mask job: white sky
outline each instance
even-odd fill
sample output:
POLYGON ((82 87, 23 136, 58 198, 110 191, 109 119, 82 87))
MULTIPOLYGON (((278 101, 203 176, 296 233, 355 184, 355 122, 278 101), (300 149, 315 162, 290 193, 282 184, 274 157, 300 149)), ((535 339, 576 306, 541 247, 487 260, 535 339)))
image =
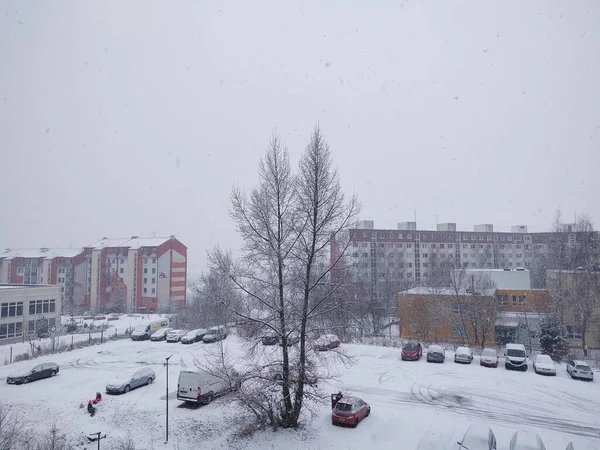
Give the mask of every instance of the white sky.
POLYGON ((296 161, 317 121, 326 134, 348 193, 357 192, 363 205, 362 219, 373 219, 378 227, 395 228, 397 222, 413 219, 416 207, 419 227, 434 228, 437 214, 440 222, 455 222, 465 230, 478 223, 494 223, 497 230, 508 230, 509 225, 526 224, 535 232, 549 228, 555 208, 562 207, 566 219, 585 211, 600 225, 599 175, 600 157, 600 1, 465 2, 414 2, 330 0, 322 2, 164 1, 4 1, 0 3, 0 165, 2 180, 0 247, 81 246, 102 238, 175 234, 188 248, 192 273, 205 267, 207 251, 215 245, 236 248, 240 244, 228 214, 230 190, 235 183, 250 189, 256 181, 256 166, 274 128, 278 128, 296 161))

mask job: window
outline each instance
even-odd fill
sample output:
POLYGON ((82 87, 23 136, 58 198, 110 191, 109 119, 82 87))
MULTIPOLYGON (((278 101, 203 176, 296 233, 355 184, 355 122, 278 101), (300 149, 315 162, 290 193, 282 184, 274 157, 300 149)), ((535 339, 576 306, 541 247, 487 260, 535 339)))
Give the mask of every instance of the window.
POLYGON ((368 243, 367 242, 363 242, 362 245, 362 247, 368 247, 368 243))
POLYGON ((28 322, 28 333, 30 334, 34 334, 35 332, 35 320, 31 320, 29 321, 28 322))
POLYGON ((490 235, 487 236, 487 241, 492 241, 492 236, 490 235))
POLYGON ((482 235, 480 235, 479 238, 480 241, 483 241, 484 240, 484 236, 482 235))
MULTIPOLYGON (((566 326, 567 332, 566 334, 568 339, 581 339, 582 337, 581 331, 579 327, 573 326, 566 326)), ((2 337, 0 334, 0 338, 2 337)))
POLYGON ((468 258, 468 253, 463 253, 463 258, 466 259, 468 258))
POLYGON ((498 307, 499 306, 508 306, 508 295, 498 295, 496 297, 498 307))
POLYGON ((406 246, 408 248, 412 248, 412 243, 407 243, 406 246))
POLYGON ((144 264, 147 264, 148 263, 148 259, 146 258, 144 258, 144 264))
POLYGON ((428 254, 427 253, 423 253, 422 256, 423 258, 427 258, 428 256, 428 254))
POLYGON ((152 274, 155 274, 156 272, 156 268, 152 268, 152 274))
POLYGON ((462 337, 466 336, 465 328, 463 324, 452 324, 452 335, 455 337, 462 337))
POLYGON ((156 284, 156 278, 152 278, 152 284, 156 284))
POLYGON ((407 235, 407 239, 412 239, 412 234, 410 233, 408 234, 407 235))
POLYGON ((526 296, 524 295, 520 295, 519 294, 518 299, 519 306, 524 306, 526 303, 526 296))
POLYGON ((398 237, 399 239, 403 239, 403 234, 401 233, 399 233, 398 237))
POLYGON ((469 248, 468 247, 468 244, 463 244, 462 248, 465 249, 469 248))
POLYGON ((483 244, 479 244, 479 248, 482 249, 484 248, 484 245, 483 244))
POLYGON ((22 267, 18 267, 17 270, 17 274, 23 274, 23 269, 22 267))
POLYGON ((471 235, 471 240, 476 241, 476 235, 471 235))
POLYGON ((122 274, 124 273, 124 270, 121 266, 119 273, 122 274))
POLYGON ((448 249, 452 249, 453 248, 453 244, 447 244, 447 247, 448 249))
POLYGON ((22 322, 13 323, 5 324, 0 325, 0 339, 6 339, 18 337, 22 336, 22 322))
POLYGON ((512 297, 512 305, 515 306, 517 305, 517 297, 518 296, 514 295, 512 297))
POLYGON ((358 247, 358 243, 357 242, 353 242, 353 247, 356 247, 354 248, 358 247))
POLYGON ((362 255, 364 257, 368 257, 368 253, 367 252, 363 252, 362 255))
POLYGON ((421 243, 421 248, 427 248, 428 246, 428 244, 427 243, 423 243, 422 245, 421 243))
POLYGON ((29 305, 29 314, 32 315, 36 314, 36 306, 35 302, 30 302, 29 305))
POLYGON ((155 294, 155 288, 152 288, 152 294, 155 294))
POLYGON ((467 305, 463 303, 453 303, 452 307, 452 311, 453 313, 458 315, 466 313, 467 307, 467 305))
POLYGON ((516 258, 522 258, 522 254, 521 253, 517 253, 516 256, 516 258))
POLYGON ((505 236, 501 236, 500 239, 500 241, 505 241, 505 236))
POLYGON ((144 268, 143 271, 144 275, 145 274, 149 273, 147 272, 147 268, 144 268))
POLYGON ((476 249, 476 244, 471 244, 471 249, 476 249))
POLYGON ((10 303, 3 303, 0 308, 0 317, 4 318, 5 317, 17 317, 23 315, 23 302, 12 302, 10 303))
POLYGON ((143 293, 146 294, 147 294, 147 288, 143 288, 143 293))
POLYGON ((413 267, 413 264, 412 263, 408 263, 408 267, 411 268, 413 267))
MULTIPOLYGON (((441 243, 443 244, 440 244, 439 248, 441 249, 445 248, 445 244, 441 243)), ((449 249, 450 247, 451 243, 450 245, 449 243, 449 249)))
POLYGON ((147 284, 147 280, 149 279, 145 278, 143 280, 144 285, 145 284, 147 284))
POLYGON ((516 245, 515 247, 518 249, 522 248, 521 247, 521 245, 516 245))
POLYGON ((508 241, 512 241, 513 239, 513 237, 512 236, 508 236, 508 241))

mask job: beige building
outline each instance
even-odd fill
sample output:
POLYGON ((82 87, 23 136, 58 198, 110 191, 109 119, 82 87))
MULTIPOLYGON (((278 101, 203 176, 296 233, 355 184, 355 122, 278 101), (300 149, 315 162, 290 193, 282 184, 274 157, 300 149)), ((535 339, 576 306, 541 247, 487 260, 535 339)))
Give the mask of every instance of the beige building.
POLYGON ((40 319, 47 319, 49 328, 60 325, 61 309, 61 287, 56 285, 28 285, 0 284, 0 344, 26 340, 26 336, 35 334, 36 325, 40 319))

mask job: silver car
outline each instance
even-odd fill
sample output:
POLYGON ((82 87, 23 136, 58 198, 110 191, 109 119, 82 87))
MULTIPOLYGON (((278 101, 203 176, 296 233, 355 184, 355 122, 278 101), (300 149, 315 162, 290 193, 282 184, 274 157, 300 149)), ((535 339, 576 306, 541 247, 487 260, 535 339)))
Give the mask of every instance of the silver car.
POLYGON ((583 361, 577 360, 569 360, 566 367, 568 374, 574 379, 581 379, 591 381, 593 381, 594 377, 593 371, 587 363, 583 361))
POLYGON ((131 390, 139 387, 151 384, 156 379, 155 371, 149 368, 144 368, 135 372, 131 375, 119 376, 106 384, 106 394, 120 394, 127 393, 131 390))
POLYGON ((471 363, 473 359, 473 355, 472 350, 468 347, 464 346, 462 347, 458 347, 456 350, 454 360, 455 363, 462 363, 471 364, 471 363))

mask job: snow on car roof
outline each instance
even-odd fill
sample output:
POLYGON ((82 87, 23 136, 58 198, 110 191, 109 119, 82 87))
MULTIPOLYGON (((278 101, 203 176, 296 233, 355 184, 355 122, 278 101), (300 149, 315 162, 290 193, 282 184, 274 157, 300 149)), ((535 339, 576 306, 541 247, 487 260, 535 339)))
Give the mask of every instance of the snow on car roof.
POLYGON ((429 350, 441 351, 443 350, 441 346, 436 344, 433 344, 429 346, 429 350))
POLYGON ((580 360, 575 360, 572 362, 576 365, 584 365, 589 367, 589 364, 587 362, 580 360))

